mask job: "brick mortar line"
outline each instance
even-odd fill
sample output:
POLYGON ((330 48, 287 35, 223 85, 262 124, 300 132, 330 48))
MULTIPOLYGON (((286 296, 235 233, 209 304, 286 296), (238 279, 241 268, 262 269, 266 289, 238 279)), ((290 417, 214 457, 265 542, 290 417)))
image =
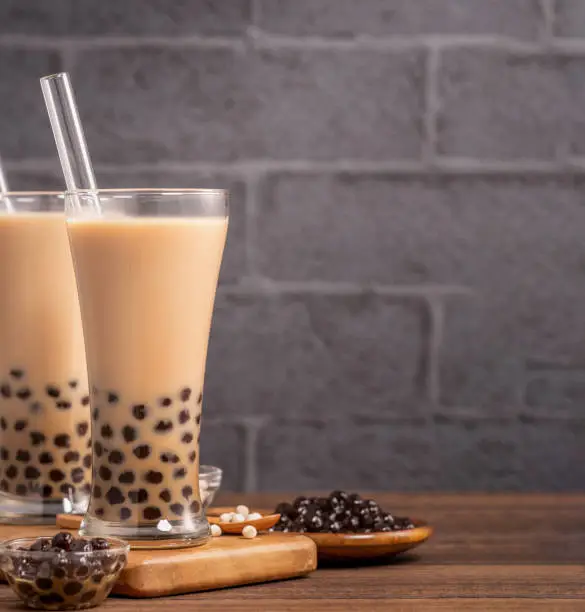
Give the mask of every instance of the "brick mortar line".
POLYGON ((423 147, 422 158, 429 163, 433 163, 436 159, 438 148, 438 114, 440 109, 439 90, 440 53, 437 49, 428 48, 425 64, 424 95, 423 128, 423 147))
POLYGON ((556 13, 554 4, 554 0, 540 0, 540 8, 543 19, 542 42, 548 46, 554 37, 554 29, 556 18, 556 13))
POLYGON ((258 249, 256 248, 259 243, 258 222, 257 224, 258 215, 260 180, 260 176, 247 176, 245 179, 246 186, 245 193, 245 204, 246 208, 245 213, 245 270, 248 277, 253 279, 259 277, 258 249))
POLYGON ((440 364, 442 348, 444 337, 445 315, 445 306, 443 300, 433 296, 428 299, 429 328, 426 346, 426 388, 427 398, 431 405, 440 405, 441 389, 440 364))

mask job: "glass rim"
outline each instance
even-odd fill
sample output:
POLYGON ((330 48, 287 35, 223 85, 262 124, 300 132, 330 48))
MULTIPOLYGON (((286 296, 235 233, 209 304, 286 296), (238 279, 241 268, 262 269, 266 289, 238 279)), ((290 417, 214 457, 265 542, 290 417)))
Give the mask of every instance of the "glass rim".
POLYGON ((136 193, 142 193, 164 195, 186 195, 207 194, 228 195, 229 190, 225 189, 199 188, 112 188, 106 189, 85 189, 60 192, 66 196, 87 195, 112 194, 121 193, 125 194, 136 193))
POLYGON ((64 191, 9 191, 2 194, 0 198, 37 197, 43 196, 60 197, 58 196, 64 197, 64 191))
MULTIPOLYGON (((41 551, 21 550, 12 547, 24 544, 33 543, 40 538, 49 538, 52 536, 41 535, 39 536, 29 536, 9 539, 0 543, 0 554, 4 554, 21 557, 32 557, 40 559, 46 559, 51 558, 59 554, 54 551, 41 551)), ((76 558, 80 556, 103 556, 125 552, 129 552, 130 548, 129 543, 120 538, 110 536, 106 536, 102 538, 115 545, 106 549, 87 551, 63 551, 63 557, 76 558)), ((89 542, 93 537, 85 536, 80 536, 79 538, 89 542)))

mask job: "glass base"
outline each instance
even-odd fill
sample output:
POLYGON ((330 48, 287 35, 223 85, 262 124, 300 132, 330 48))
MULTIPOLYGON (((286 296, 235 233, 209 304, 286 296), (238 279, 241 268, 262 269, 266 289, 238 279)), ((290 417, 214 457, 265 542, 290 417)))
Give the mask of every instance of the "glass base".
POLYGON ((162 549, 196 547, 204 544, 210 539, 210 529, 206 518, 201 516, 194 517, 189 520, 174 521, 162 520, 157 523, 138 525, 126 525, 115 522, 105 521, 95 517, 86 515, 83 520, 79 531, 80 535, 95 537, 104 537, 113 536, 128 541, 132 549, 162 549))
POLYGON ((0 494, 0 524, 32 525, 55 524, 55 518, 57 514, 83 514, 87 508, 88 500, 80 503, 72 503, 69 499, 55 500, 50 500, 30 499, 0 494))

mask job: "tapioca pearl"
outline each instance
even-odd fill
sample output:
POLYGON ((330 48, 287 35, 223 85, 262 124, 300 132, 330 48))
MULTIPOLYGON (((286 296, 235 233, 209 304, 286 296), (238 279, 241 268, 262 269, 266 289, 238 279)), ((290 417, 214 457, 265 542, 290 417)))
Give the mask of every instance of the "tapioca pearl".
POLYGON ((170 505, 170 510, 175 514, 179 516, 183 515, 184 511, 184 506, 178 503, 174 503, 170 505))
POLYGON ((102 490, 100 486, 96 484, 94 484, 92 490, 92 497, 96 499, 98 499, 102 497, 102 490))
POLYGON ((0 427, 2 430, 6 430, 8 425, 6 420, 4 417, 0 417, 0 427))
POLYGON ((137 430, 134 428, 128 425, 127 425, 123 427, 122 431, 122 435, 125 441, 129 443, 137 439, 138 435, 137 430))
POLYGON ((3 491, 7 491, 9 488, 9 484, 7 480, 6 479, 2 479, 1 481, 0 479, 0 490, 3 491))
POLYGON ((130 484, 134 483, 135 479, 135 475, 134 472, 130 471, 125 471, 120 474, 118 479, 120 483, 126 484, 130 484))
POLYGON ((167 419, 163 419, 158 421, 154 428, 154 431, 159 433, 166 432, 172 430, 173 426, 173 422, 167 419))
POLYGON ((64 400, 60 400, 56 402, 56 407, 60 410, 66 410, 70 409, 72 405, 70 401, 64 400))
POLYGON ((102 437, 107 439, 112 438, 114 432, 113 431, 112 427, 108 424, 104 424, 101 428, 101 433, 102 437))
POLYGON ((79 461, 80 457, 80 455, 78 451, 74 451, 70 450, 65 453, 64 458, 64 462, 67 463, 75 462, 79 461))
POLYGON ((96 517, 103 517, 104 515, 104 508, 100 508, 102 507, 95 509, 94 513, 96 517))
POLYGON ((45 484, 41 489, 41 496, 44 498, 49 498, 52 496, 53 492, 53 487, 47 484, 45 484))
POLYGON ((106 500, 112 505, 116 505, 121 504, 125 501, 125 497, 120 489, 116 487, 111 487, 107 492, 105 496, 106 500))
POLYGON ((179 423, 183 425, 189 421, 191 417, 190 411, 189 410, 185 408, 179 413, 178 418, 179 423))
POLYGON ((144 420, 148 414, 148 410, 145 404, 137 404, 132 407, 132 413, 135 419, 140 420, 144 420))
POLYGON ((49 476, 51 480, 55 482, 59 482, 63 480, 65 476, 64 472, 59 469, 54 469, 49 472, 49 476))
POLYGON ((16 380, 21 379, 24 375, 24 370, 19 368, 12 368, 9 373, 13 378, 18 379, 16 380))
POLYGON ((186 486, 182 488, 182 494, 184 498, 189 499, 193 494, 193 488, 190 486, 186 486))
POLYGON ((99 469, 98 472, 99 475, 102 480, 108 481, 111 479, 112 475, 112 471, 107 467, 102 465, 99 469))
POLYGON ((45 451, 39 454, 39 463, 44 465, 51 464, 52 464, 54 460, 52 455, 49 451, 45 451))
POLYGON ((164 397, 159 399, 159 404, 163 407, 168 407, 172 405, 172 399, 168 397, 164 397))
POLYGON ((45 391, 46 389, 46 394, 50 397, 54 398, 58 398, 60 395, 60 388, 54 385, 47 385, 45 391))
POLYGON ((195 420, 197 425, 200 425, 201 421, 201 414, 199 414, 201 413, 197 414, 195 420))
POLYGON ((200 503, 196 500, 193 500, 190 505, 189 508, 190 512, 194 514, 198 513, 200 511, 201 507, 200 503))
POLYGON ((31 431, 29 434, 32 446, 38 446, 44 443, 46 439, 46 437, 44 433, 37 431, 31 431))
POLYGON ((94 421, 98 421, 99 419, 100 413, 99 406, 98 408, 97 406, 93 408, 92 414, 92 418, 94 421))
POLYGON ((178 479, 184 478, 186 476, 187 472, 185 468, 181 467, 182 468, 178 468, 173 471, 173 478, 178 479))
POLYGON ((160 518, 161 518, 162 514, 159 508, 152 506, 148 506, 150 507, 146 507, 143 511, 143 515, 146 520, 156 520, 160 518))
POLYGON ((109 462, 116 465, 119 465, 123 463, 125 459, 124 453, 119 450, 115 450, 111 451, 108 457, 109 462))
POLYGON ((82 485, 81 490, 83 494, 88 495, 91 493, 91 486, 89 482, 87 482, 82 485))
POLYGON ((133 450, 133 454, 139 459, 144 459, 148 457, 151 453, 151 449, 150 445, 146 444, 136 446, 133 450))
POLYGON ((25 478, 30 479, 36 479, 40 477, 40 472, 36 467, 32 466, 27 466, 25 470, 25 478))
POLYGON ((89 429, 89 424, 87 421, 83 421, 79 423, 78 423, 76 427, 77 432, 80 437, 82 437, 86 435, 89 429))
POLYGON ((25 420, 17 420, 14 425, 14 430, 17 431, 21 431, 25 429, 29 423, 25 420))
POLYGON ((40 413, 43 409, 43 405, 42 403, 38 401, 34 401, 29 405, 29 409, 31 413, 36 414, 40 413))
POLYGON ((69 434, 59 434, 54 437, 54 445, 60 448, 69 448, 70 446, 70 438, 69 434))
POLYGON ((19 449, 16 454, 15 458, 17 461, 26 462, 30 461, 30 452, 26 450, 22 449, 19 449))
POLYGON ((91 467, 92 463, 92 459, 91 454, 86 454, 83 459, 83 466, 87 469, 89 469, 91 467))
POLYGON ((196 459, 196 451, 191 451, 188 456, 188 460, 192 463, 194 463, 196 459))
POLYGON ((164 452, 160 454, 160 460, 165 463, 171 463, 175 464, 179 462, 180 458, 175 453, 169 452, 164 452))
POLYGON ((53 584, 52 580, 49 578, 43 577, 35 579, 35 583, 36 587, 41 590, 49 590, 52 588, 53 584))
POLYGON ((71 581, 66 583, 63 589, 64 594, 68 596, 72 596, 76 595, 81 592, 83 588, 83 584, 77 581, 71 581))
POLYGON ((17 495, 19 495, 23 496, 27 494, 27 489, 26 485, 22 484, 17 484, 16 487, 15 491, 17 495))
POLYGON ((1 385, 0 386, 0 393, 3 397, 7 399, 11 397, 12 395, 12 391, 11 386, 5 383, 1 385))
POLYGON ((192 442, 194 437, 192 433, 191 432, 187 432, 185 433, 184 433, 181 439, 182 442, 188 444, 192 442))
POLYGON ((81 399, 81 404, 84 406, 88 406, 90 402, 90 398, 89 395, 84 395, 81 399))
POLYGON ((75 467, 71 472, 71 478, 72 482, 77 484, 81 483, 84 479, 85 474, 83 468, 79 467, 75 467))
POLYGON ((108 403, 113 404, 114 404, 118 402, 119 398, 118 394, 117 394, 113 392, 109 392, 107 396, 108 403))
POLYGON ((94 451, 97 457, 101 457, 103 454, 103 445, 98 441, 97 441, 93 443, 94 451))
POLYGON ((0 447, 0 459, 4 460, 8 460, 10 456, 9 450, 4 447, 0 447))
POLYGON ((70 483, 63 483, 59 488, 60 492, 68 497, 72 497, 74 493, 75 489, 70 483))
POLYGON ((16 397, 24 401, 28 399, 32 396, 32 392, 27 386, 16 391, 15 396, 16 394, 16 397))
POLYGON ((171 493, 169 489, 164 489, 164 490, 160 492, 159 497, 163 502, 169 503, 171 500, 171 493))
POLYGON ((139 489, 137 490, 132 490, 128 492, 128 497, 132 503, 136 504, 139 503, 144 503, 148 501, 148 492, 144 489, 139 489))
POLYGON ((92 441, 91 437, 89 438, 88 439, 86 443, 86 448, 92 448, 92 441))
POLYGON ((199 405, 202 404, 203 397, 203 393, 202 390, 199 394, 197 401, 198 406, 199 405))
POLYGON ((163 474, 160 472, 152 470, 150 470, 145 473, 144 478, 145 481, 152 484, 160 484, 163 480, 163 474))
POLYGON ((93 599, 96 595, 97 591, 92 589, 84 593, 81 597, 80 601, 83 603, 87 603, 93 599))
POLYGON ((180 397, 181 401, 186 402, 190 399, 192 393, 192 389, 188 387, 184 387, 180 392, 180 397))
POLYGON ((123 507, 120 510, 120 519, 123 520, 127 520, 132 516, 132 512, 129 508, 123 507))

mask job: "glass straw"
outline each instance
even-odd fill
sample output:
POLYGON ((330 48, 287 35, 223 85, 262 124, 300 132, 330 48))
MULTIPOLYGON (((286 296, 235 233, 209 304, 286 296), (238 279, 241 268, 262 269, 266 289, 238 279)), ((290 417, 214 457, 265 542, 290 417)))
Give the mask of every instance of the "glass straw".
POLYGON ((1 158, 0 159, 0 204, 3 206, 0 208, 5 208, 7 212, 14 212, 14 207, 13 207, 10 199, 5 195, 8 193, 9 189, 3 165, 1 158))

